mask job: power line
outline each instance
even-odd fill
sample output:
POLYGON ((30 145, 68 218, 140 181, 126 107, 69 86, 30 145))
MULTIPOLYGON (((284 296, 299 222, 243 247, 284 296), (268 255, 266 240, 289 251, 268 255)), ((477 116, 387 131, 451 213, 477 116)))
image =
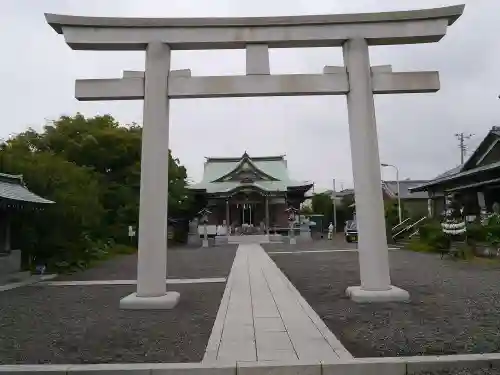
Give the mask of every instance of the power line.
POLYGON ((464 161, 468 146, 465 141, 469 139, 475 134, 467 134, 463 132, 459 133, 456 133, 455 136, 459 141, 459 146, 461 158, 461 164, 464 164, 464 161))

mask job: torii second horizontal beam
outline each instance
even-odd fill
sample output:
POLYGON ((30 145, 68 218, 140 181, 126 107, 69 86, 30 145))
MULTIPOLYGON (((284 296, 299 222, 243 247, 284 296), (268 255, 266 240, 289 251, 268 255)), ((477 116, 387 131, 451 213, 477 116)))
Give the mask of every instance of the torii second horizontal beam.
MULTIPOLYGON (((327 74, 260 75, 242 76, 185 76, 174 74, 169 77, 168 88, 168 97, 172 99, 246 97, 293 96, 330 95, 346 95, 349 91, 348 77, 346 73, 331 73, 327 74)), ((144 98, 144 77, 131 77, 116 79, 88 79, 76 81, 75 96, 80 101, 116 100, 136 100, 144 98)), ((373 89, 374 94, 409 93, 436 92, 440 87, 438 72, 402 72, 394 73, 374 71, 372 75, 373 89)))

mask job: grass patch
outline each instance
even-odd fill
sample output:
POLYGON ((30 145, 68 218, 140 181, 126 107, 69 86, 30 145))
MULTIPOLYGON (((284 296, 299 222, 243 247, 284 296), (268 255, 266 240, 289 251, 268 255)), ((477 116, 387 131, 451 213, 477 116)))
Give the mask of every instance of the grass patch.
POLYGON ((56 263, 49 267, 50 271, 62 274, 70 274, 94 267, 99 264, 116 256, 133 254, 137 252, 137 248, 122 244, 117 244, 112 242, 110 243, 92 243, 85 252, 87 256, 85 260, 81 259, 75 261, 67 260, 63 260, 56 263))
POLYGON ((116 244, 109 249, 110 254, 125 255, 133 254, 137 252, 137 248, 131 246, 120 244, 116 244))
POLYGON ((407 248, 410 250, 417 252, 423 252, 428 253, 435 252, 439 252, 439 250, 432 246, 428 244, 417 239, 413 239, 408 243, 407 248))

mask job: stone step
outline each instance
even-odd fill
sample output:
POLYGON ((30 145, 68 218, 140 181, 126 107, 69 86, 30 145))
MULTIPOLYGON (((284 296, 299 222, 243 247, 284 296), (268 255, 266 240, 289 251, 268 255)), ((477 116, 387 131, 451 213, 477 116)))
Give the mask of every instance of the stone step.
POLYGON ((256 244, 261 243, 278 242, 282 242, 282 235, 241 235, 239 236, 231 236, 227 237, 227 243, 234 244, 256 244))

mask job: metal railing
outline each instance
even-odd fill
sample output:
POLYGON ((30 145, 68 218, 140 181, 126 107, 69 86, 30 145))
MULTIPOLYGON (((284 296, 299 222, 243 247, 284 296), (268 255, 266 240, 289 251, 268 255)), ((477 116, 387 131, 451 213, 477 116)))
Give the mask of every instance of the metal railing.
POLYGON ((410 220, 412 219, 408 218, 404 220, 400 223, 395 226, 391 229, 391 232, 393 232, 399 227, 403 225, 409 221, 410 220))
MULTIPOLYGON (((414 227, 423 221, 427 219, 428 218, 424 216, 415 222, 399 231, 392 236, 393 238, 394 239, 401 234, 406 232, 410 230, 410 229, 414 227)), ((414 235, 414 234, 415 233, 411 234, 414 235)))
POLYGON ((414 236, 419 234, 419 228, 417 228, 417 230, 413 232, 413 233, 408 236, 409 240, 410 239, 414 236))

